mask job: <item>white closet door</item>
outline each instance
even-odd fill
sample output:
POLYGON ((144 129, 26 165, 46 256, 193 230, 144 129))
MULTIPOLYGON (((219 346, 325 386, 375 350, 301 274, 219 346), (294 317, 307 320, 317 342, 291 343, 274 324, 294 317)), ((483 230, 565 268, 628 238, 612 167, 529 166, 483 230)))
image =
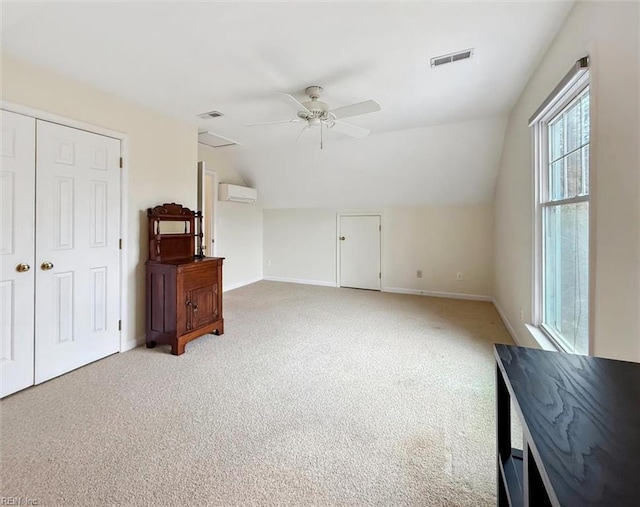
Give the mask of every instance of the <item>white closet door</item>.
POLYGON ((36 201, 36 277, 35 382, 39 383, 119 351, 119 294, 120 140, 37 120, 36 201))
POLYGON ((0 397, 8 395, 33 384, 34 380, 34 213, 35 185, 35 119, 2 110, 1 114, 0 201, 0 261, 1 265, 0 292, 0 383, 0 397))
POLYGON ((382 220, 378 214, 373 216, 340 216, 339 242, 340 246, 340 286, 344 287, 376 290, 380 290, 381 239, 380 225, 382 220))

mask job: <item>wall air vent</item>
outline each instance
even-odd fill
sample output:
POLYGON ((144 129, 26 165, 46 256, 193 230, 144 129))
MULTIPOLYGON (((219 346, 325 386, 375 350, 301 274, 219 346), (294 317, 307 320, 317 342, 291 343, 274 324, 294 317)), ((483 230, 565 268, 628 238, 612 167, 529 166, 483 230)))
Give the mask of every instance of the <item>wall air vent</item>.
POLYGON ((431 58, 431 67, 435 67, 454 62, 471 58, 473 55, 474 49, 467 49, 467 50, 431 58))
POLYGON ((198 134, 198 143, 215 148, 227 146, 238 145, 240 143, 219 135, 213 133, 208 131, 200 131, 198 134))
POLYGON ((209 111, 211 112, 202 113, 197 116, 203 119, 207 119, 216 118, 224 116, 224 114, 218 111, 209 111))

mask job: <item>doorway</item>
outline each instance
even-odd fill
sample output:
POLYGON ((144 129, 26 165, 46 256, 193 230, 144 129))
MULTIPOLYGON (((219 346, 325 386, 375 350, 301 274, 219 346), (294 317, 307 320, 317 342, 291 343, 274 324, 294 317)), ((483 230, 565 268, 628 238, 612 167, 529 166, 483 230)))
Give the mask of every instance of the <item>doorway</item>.
POLYGON ((202 249, 205 256, 212 257, 216 257, 217 246, 215 242, 216 234, 217 203, 218 197, 218 190, 217 173, 208 169, 204 161, 198 162, 198 210, 202 212, 202 224, 203 230, 202 249))
POLYGON ((343 287, 374 290, 380 290, 381 286, 381 214, 338 214, 337 269, 338 286, 343 287))

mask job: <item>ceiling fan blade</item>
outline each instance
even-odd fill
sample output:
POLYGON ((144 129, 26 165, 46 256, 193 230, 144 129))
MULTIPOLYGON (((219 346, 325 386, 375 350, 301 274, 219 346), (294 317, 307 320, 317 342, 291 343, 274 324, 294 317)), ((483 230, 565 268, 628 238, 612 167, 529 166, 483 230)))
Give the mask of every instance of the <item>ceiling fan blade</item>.
POLYGON ((297 143, 305 131, 309 129, 310 128, 308 124, 300 131, 300 132, 297 137, 295 141, 297 143))
POLYGON ((307 107, 303 105, 300 101, 293 96, 289 94, 281 92, 278 92, 282 95, 288 98, 291 102, 295 104, 296 110, 297 111, 310 111, 307 107))
POLYGON ((376 102, 372 100, 362 102, 341 107, 330 111, 330 112, 336 119, 340 119, 374 112, 381 110, 381 106, 376 102))
POLYGON ((369 136, 370 130, 360 127, 339 121, 335 121, 330 128, 333 130, 355 138, 363 138, 369 136))
POLYGON ((268 125, 277 124, 292 123, 296 123, 300 121, 299 117, 294 119, 286 120, 275 121, 263 122, 253 123, 249 123, 243 124, 246 126, 255 126, 268 125))

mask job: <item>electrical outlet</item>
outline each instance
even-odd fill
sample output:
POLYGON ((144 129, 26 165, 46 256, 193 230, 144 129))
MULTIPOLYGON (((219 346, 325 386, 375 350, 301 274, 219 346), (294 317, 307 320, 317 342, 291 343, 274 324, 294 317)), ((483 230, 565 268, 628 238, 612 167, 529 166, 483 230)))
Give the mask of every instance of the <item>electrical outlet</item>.
POLYGON ((456 280, 460 281, 463 280, 463 274, 462 272, 458 272, 456 275, 456 280))
POLYGON ((524 312, 522 308, 520 308, 520 319, 523 324, 524 322, 524 312))
POLYGON ((416 277, 418 278, 422 278, 423 274, 422 270, 417 270, 416 273, 416 277))

